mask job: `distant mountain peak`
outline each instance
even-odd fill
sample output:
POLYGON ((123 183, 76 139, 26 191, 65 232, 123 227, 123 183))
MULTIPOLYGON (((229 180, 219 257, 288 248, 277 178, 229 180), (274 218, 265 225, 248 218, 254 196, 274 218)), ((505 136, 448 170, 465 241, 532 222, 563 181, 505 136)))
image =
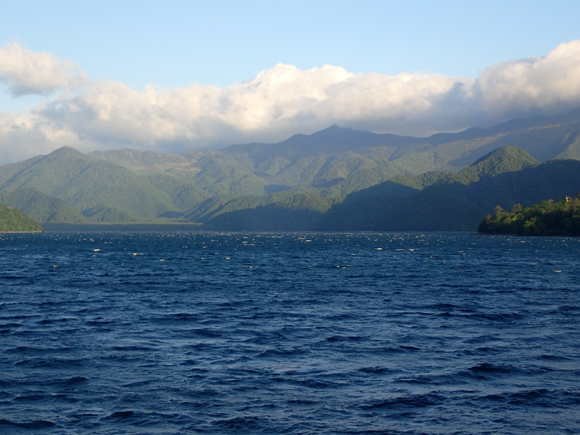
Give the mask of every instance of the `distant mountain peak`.
POLYGON ((471 171, 475 171, 479 176, 495 176, 505 172, 510 172, 519 171, 525 168, 539 165, 541 163, 534 158, 527 152, 517 147, 511 146, 507 146, 497 149, 483 156, 475 162, 467 169, 471 171))
POLYGON ((343 130, 351 130, 349 131, 355 130, 355 129, 348 127, 340 126, 337 124, 332 124, 332 125, 328 127, 325 129, 318 131, 317 133, 327 132, 343 130))
POLYGON ((294 140, 300 138, 310 137, 313 138, 320 138, 333 137, 341 134, 353 132, 359 133, 363 133, 373 134, 369 132, 356 130, 348 127, 341 127, 336 124, 332 124, 332 125, 322 130, 317 131, 311 134, 296 134, 292 136, 288 139, 282 142, 283 143, 294 140))
POLYGON ((540 163, 528 153, 522 149, 514 146, 505 146, 494 150, 475 161, 471 166, 473 167, 478 165, 485 161, 502 161, 507 159, 518 160, 523 162, 527 162, 533 165, 536 165, 540 163))
POLYGON ((322 130, 316 132, 309 136, 324 135, 330 133, 334 134, 335 133, 343 133, 350 132, 358 134, 368 134, 372 135, 376 134, 366 130, 353 129, 353 128, 344 126, 340 126, 336 124, 332 124, 332 125, 322 130))
POLYGON ((68 146, 64 146, 60 148, 59 148, 51 153, 51 154, 58 153, 73 152, 80 153, 79 151, 72 147, 68 146))
POLYGON ((86 157, 86 155, 77 150, 76 149, 69 146, 64 146, 50 153, 49 156, 57 156, 72 155, 86 157))

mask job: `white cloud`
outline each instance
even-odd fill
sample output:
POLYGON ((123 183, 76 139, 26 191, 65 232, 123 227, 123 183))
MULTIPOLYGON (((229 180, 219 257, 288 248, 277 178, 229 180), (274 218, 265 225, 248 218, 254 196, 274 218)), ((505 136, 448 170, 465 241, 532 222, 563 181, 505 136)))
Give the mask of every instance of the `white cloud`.
POLYGON ((481 103, 481 108, 493 118, 498 118, 536 111, 544 113, 552 113, 579 106, 580 100, 580 39, 567 43, 561 44, 543 57, 535 57, 498 64, 485 69, 478 80, 475 88, 481 103))
POLYGON ((0 49, 0 81, 7 84, 12 95, 17 96, 28 94, 49 94, 58 89, 70 86, 79 86, 85 78, 84 72, 71 61, 63 61, 49 53, 36 53, 22 47, 16 43, 11 43, 0 49))
MULTIPOLYGON (((316 131, 334 123, 351 124, 363 123, 372 120, 413 119, 431 108, 433 96, 445 94, 457 83, 457 79, 438 75, 420 75, 402 74, 395 76, 352 74, 340 67, 326 66, 303 71, 293 66, 280 64, 271 69, 260 72, 255 78, 223 88, 196 85, 173 89, 160 89, 150 86, 138 92, 121 83, 98 81, 88 83, 81 94, 73 98, 58 99, 39 110, 39 114, 59 125, 70 127, 82 137, 89 137, 108 146, 152 147, 173 142, 205 145, 217 142, 225 143, 246 140, 280 140, 293 133, 316 131)), ((418 134, 427 133, 419 129, 418 134)), ((473 81, 464 77, 463 81, 473 81)))
MULTIPOLYGON (((532 113, 550 114, 580 106, 580 41, 573 41, 558 46, 545 56, 502 63, 486 68, 477 79, 429 74, 402 73, 395 76, 351 73, 340 67, 330 66, 301 70, 293 66, 280 64, 261 72, 254 78, 223 88, 195 84, 181 88, 161 88, 150 85, 139 92, 122 83, 100 80, 85 80, 74 96, 65 90, 46 102, 32 113, 2 117, 0 125, 0 152, 14 144, 21 148, 12 148, 10 159, 30 156, 42 150, 49 151, 66 144, 83 150, 127 147, 168 151, 182 151, 210 145, 263 141, 272 142, 282 140, 296 133, 312 133, 334 123, 372 131, 421 136, 443 131, 456 131, 476 125, 485 125, 532 113)), ((46 53, 37 54, 12 44, 0 51, 0 73, 13 78, 9 85, 14 94, 18 88, 44 92, 78 85, 84 76, 79 69, 46 53), (22 60, 8 62, 6 52, 18 52, 22 60), (21 65, 21 69, 7 73, 7 65, 21 65)), ((7 161, 7 154, 0 154, 0 160, 7 161)))
POLYGON ((65 128, 56 127, 53 123, 41 116, 33 114, 0 114, 0 163, 15 162, 41 154, 47 154, 56 149, 63 146, 72 146, 83 152, 89 152, 101 147, 98 143, 88 140, 80 140, 77 134, 65 128))

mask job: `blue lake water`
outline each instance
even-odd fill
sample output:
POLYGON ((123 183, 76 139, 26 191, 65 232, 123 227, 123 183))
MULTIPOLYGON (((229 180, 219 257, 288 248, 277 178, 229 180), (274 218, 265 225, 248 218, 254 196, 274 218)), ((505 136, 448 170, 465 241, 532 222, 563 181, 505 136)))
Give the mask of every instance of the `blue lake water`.
POLYGON ((43 233, 0 235, 0 434, 161 434, 196 433, 335 434, 477 434, 580 433, 580 239, 572 238, 479 237, 466 234, 406 233, 285 233, 43 233))

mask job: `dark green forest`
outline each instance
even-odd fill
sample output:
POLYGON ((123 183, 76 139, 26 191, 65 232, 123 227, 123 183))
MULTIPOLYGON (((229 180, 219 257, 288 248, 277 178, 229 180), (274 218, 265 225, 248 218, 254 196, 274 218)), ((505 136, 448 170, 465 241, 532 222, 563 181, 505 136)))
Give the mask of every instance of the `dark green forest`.
POLYGON ((486 234, 507 234, 527 236, 580 236, 580 194, 573 198, 568 197, 561 201, 545 200, 538 204, 523 208, 519 203, 513 206, 510 212, 503 210, 500 206, 496 207, 494 215, 489 214, 481 223, 478 228, 478 232, 486 234))
POLYGON ((36 222, 17 209, 12 208, 0 203, 0 232, 24 232, 41 231, 42 227, 36 222))

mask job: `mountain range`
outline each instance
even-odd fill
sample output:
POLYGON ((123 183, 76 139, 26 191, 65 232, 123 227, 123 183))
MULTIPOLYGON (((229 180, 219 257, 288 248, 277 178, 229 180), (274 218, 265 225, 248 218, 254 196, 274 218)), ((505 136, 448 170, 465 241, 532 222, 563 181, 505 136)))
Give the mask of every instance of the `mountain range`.
POLYGON ((378 134, 333 126, 311 135, 297 135, 277 144, 256 143, 230 146, 220 150, 202 150, 173 155, 126 149, 84 154, 67 147, 17 163, 0 166, 0 201, 23 211, 41 223, 100 224, 155 223, 159 224, 197 222, 209 229, 242 230, 474 230, 483 217, 497 205, 509 208, 515 203, 532 204, 548 197, 559 199, 566 195, 575 195, 580 188, 576 174, 580 172, 580 109, 559 116, 517 119, 485 129, 474 128, 458 133, 438 134, 425 138, 378 134))

